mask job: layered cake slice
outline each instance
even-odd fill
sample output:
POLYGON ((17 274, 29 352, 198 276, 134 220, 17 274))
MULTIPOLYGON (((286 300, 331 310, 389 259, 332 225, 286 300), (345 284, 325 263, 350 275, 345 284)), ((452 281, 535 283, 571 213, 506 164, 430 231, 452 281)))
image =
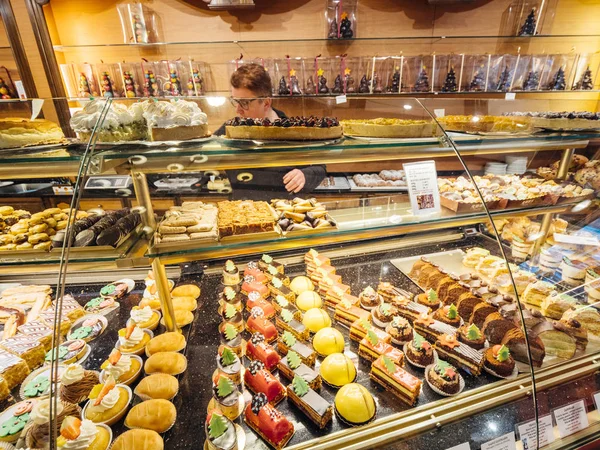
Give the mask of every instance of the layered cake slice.
POLYGON ((298 375, 294 375, 292 382, 287 388, 288 397, 291 402, 295 405, 314 423, 322 430, 332 419, 333 415, 333 406, 312 389, 302 377, 298 375))
POLYGON ((282 449, 289 441, 294 433, 294 426, 284 415, 270 404, 264 394, 260 393, 253 396, 251 403, 248 404, 245 410, 244 419, 247 425, 251 428, 273 447, 278 450, 282 449))
POLYGON ((390 358, 384 355, 376 359, 371 366, 370 378, 384 388, 386 392, 390 392, 409 406, 415 406, 420 393, 422 382, 417 378, 406 371, 398 365, 390 358))
POLYGON ((431 342, 434 343, 443 335, 450 335, 454 336, 457 332, 457 329, 440 321, 434 320, 430 315, 424 314, 414 321, 414 330, 431 342))
POLYGON ((373 328, 367 331, 367 336, 360 341, 358 354, 369 361, 373 361, 379 357, 384 355, 400 366, 403 365, 404 356, 403 352, 397 349, 390 344, 380 340, 376 333, 375 333, 373 328))
MULTIPOLYGON (((516 360, 529 364, 528 348, 524 333, 518 328, 514 328, 507 331, 500 344, 505 345, 509 348, 511 353, 516 360)), ((538 336, 532 335, 528 336, 529 347, 532 359, 531 364, 536 367, 541 367, 545 354, 545 350, 543 342, 538 336)))
POLYGON ((482 331, 490 343, 494 345, 501 343, 504 337, 509 330, 519 328, 511 321, 506 319, 498 312, 488 315, 483 325, 482 331))
POLYGON ((397 314, 407 319, 411 324, 421 316, 425 314, 426 315, 431 314, 431 308, 425 305, 419 304, 410 300, 405 297, 394 297, 391 302, 395 306, 397 310, 397 314))
POLYGON ((293 334, 296 338, 304 341, 308 341, 310 333, 308 328, 302 323, 296 319, 294 313, 287 309, 282 309, 280 314, 276 317, 276 326, 284 332, 289 332, 293 334))
POLYGON ((354 322, 350 328, 350 339, 354 341, 359 342, 366 337, 368 331, 373 331, 380 340, 387 343, 391 342, 391 336, 385 332, 375 327, 369 322, 364 319, 359 319, 354 322))
POLYGON ((298 341, 294 335, 286 330, 278 341, 277 346, 278 351, 284 356, 290 351, 294 351, 299 355, 303 363, 307 364, 309 366, 314 367, 316 359, 316 353, 311 346, 298 341))
POLYGON ((265 339, 263 335, 259 333, 254 333, 249 341, 248 340, 246 351, 246 357, 250 360, 260 360, 268 370, 272 371, 277 365, 281 358, 272 346, 265 342, 265 339))
POLYGON ((344 298, 340 303, 336 305, 334 315, 334 320, 344 325, 349 328, 355 322, 360 319, 367 321, 369 321, 371 317, 371 313, 355 305, 348 300, 344 298))
POLYGON ((315 390, 319 389, 321 387, 322 381, 320 374, 303 363, 299 355, 293 351, 289 351, 285 357, 281 359, 277 366, 281 376, 291 381, 295 376, 299 376, 306 380, 310 387, 315 390))
POLYGON ((459 342, 454 335, 443 335, 435 342, 434 346, 437 351, 440 358, 475 376, 480 375, 483 364, 483 357, 482 353, 467 345, 459 342))

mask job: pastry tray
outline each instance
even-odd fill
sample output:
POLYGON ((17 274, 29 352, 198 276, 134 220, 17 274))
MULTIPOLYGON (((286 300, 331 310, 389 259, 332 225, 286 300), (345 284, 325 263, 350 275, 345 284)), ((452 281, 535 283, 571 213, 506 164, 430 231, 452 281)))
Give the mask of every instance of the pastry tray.
POLYGON ((350 190, 350 185, 346 177, 342 176, 335 176, 333 177, 335 185, 333 186, 318 186, 314 191, 331 191, 350 190))
POLYGON ((347 180, 350 186, 351 192, 408 192, 408 186, 386 186, 364 187, 358 186, 355 182, 351 176, 347 176, 347 180))
POLYGON ((266 148, 270 147, 279 148, 296 148, 300 147, 305 148, 320 147, 339 144, 345 139, 343 138, 322 140, 309 140, 305 141, 299 140, 262 140, 240 139, 233 139, 224 137, 220 137, 217 142, 227 146, 235 147, 235 148, 252 150, 257 147, 266 148))

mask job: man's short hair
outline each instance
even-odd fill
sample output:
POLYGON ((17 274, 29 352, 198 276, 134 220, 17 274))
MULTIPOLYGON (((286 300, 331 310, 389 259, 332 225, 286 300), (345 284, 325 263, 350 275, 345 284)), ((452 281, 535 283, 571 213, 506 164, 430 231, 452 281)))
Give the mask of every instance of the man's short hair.
POLYGON ((252 64, 245 64, 238 68, 232 75, 230 81, 231 85, 235 88, 244 88, 249 90, 257 97, 270 97, 272 94, 272 85, 270 77, 264 67, 258 64, 250 63, 252 64))

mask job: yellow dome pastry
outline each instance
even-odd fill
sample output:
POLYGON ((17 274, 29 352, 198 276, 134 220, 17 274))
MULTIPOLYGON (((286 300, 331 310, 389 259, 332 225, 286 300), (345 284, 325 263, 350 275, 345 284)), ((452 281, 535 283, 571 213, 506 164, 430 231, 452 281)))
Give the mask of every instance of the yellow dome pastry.
POLYGON ((192 297, 196 300, 200 295, 201 291, 199 287, 193 284, 183 284, 173 289, 171 293, 172 297, 192 297))
POLYGON ((141 428, 144 429, 150 429, 159 433, 163 433, 170 429, 175 422, 177 417, 177 412, 175 406, 170 401, 162 399, 147 400, 133 407, 129 412, 124 422, 125 426, 131 429, 141 428))
POLYGON ((130 318, 131 322, 135 323, 139 328, 144 329, 155 330, 159 323, 161 316, 158 311, 154 311, 148 306, 142 307, 134 306, 130 313, 130 318))
POLYGON ((376 411, 376 406, 373 397, 365 387, 356 383, 351 383, 342 387, 335 396, 335 412, 342 421, 353 426, 361 425, 369 422, 375 417, 376 411))
POLYGON ((318 331, 315 335, 312 342, 314 350, 321 356, 325 357, 335 353, 343 353, 345 343, 344 338, 341 332, 331 327, 326 327, 318 331))
POLYGON ((185 337, 182 333, 174 332, 166 332, 151 339, 146 347, 146 355, 149 356, 159 352, 178 352, 182 350, 186 347, 186 341, 185 337))
POLYGON ((305 291, 299 295, 296 299, 296 305, 300 310, 305 311, 314 308, 321 308, 323 303, 321 297, 316 292, 310 291, 305 291))
POLYGON ((177 395, 179 388, 178 379, 171 375, 161 373, 157 373, 146 377, 138 384, 134 392, 137 396, 143 400, 158 399, 170 400, 177 395))
POLYGON ((121 353, 127 354, 140 355, 143 353, 146 346, 153 336, 151 331, 147 330, 145 331, 132 322, 128 322, 126 329, 120 329, 118 333, 119 337, 118 347, 121 353))
POLYGON ((331 320, 327 312, 321 309, 317 308, 312 308, 307 311, 304 315, 302 322, 303 324, 310 332, 315 333, 324 328, 331 326, 331 320))
POLYGON ((164 373, 172 375, 177 375, 184 372, 187 368, 187 358, 182 354, 174 352, 158 352, 150 356, 146 361, 144 367, 146 374, 160 373, 164 373))
POLYGON ((129 430, 117 437, 112 445, 111 450, 138 450, 142 449, 147 450, 164 450, 164 443, 162 438, 156 431, 141 429, 135 429, 133 430, 129 430))
POLYGON ((298 296, 307 291, 314 291, 314 285, 308 277, 304 276, 300 276, 293 278, 290 284, 290 289, 298 296))
MULTIPOLYGON (((175 320, 177 327, 181 328, 186 326, 193 322, 194 318, 194 314, 190 311, 182 309, 174 309, 175 320)), ((160 322, 163 325, 165 325, 165 321, 163 316, 160 322)))
POLYGON ((337 388, 353 382, 355 379, 357 374, 355 366, 351 359, 342 353, 334 353, 325 358, 320 367, 320 373, 324 381, 329 385, 337 388))
POLYGON ((173 307, 175 310, 179 309, 188 311, 192 312, 196 310, 198 306, 197 300, 193 297, 185 296, 180 297, 173 297, 172 299, 173 307))
POLYGON ((128 405, 131 400, 131 391, 125 386, 116 384, 114 378, 109 376, 105 383, 96 385, 89 395, 89 400, 84 409, 84 418, 98 424, 112 425, 122 418, 126 411, 128 405))

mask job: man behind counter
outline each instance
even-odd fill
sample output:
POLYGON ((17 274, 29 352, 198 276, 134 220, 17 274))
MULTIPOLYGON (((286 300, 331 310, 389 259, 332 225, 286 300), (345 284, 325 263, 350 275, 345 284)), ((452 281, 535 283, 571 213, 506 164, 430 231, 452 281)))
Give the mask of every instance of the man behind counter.
MULTIPOLYGON (((278 196, 286 197, 290 194, 308 193, 315 189, 326 176, 325 166, 316 165, 298 168, 290 167, 281 167, 240 170, 228 170, 227 174, 233 189, 233 199, 269 200, 278 196)), ((271 120, 288 118, 283 111, 272 108, 272 86, 270 77, 263 67, 257 64, 246 64, 237 69, 231 76, 232 96, 231 100, 236 109, 238 116, 249 118, 267 118, 271 120)), ((213 135, 225 135, 225 124, 218 129, 213 135)))

